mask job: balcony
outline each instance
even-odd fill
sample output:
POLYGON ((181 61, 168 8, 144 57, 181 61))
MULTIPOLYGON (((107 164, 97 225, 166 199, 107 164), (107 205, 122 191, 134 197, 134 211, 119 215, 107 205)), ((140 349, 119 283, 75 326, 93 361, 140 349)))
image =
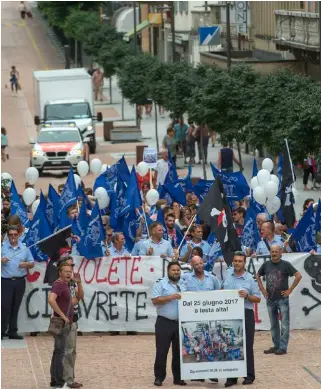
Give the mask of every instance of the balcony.
POLYGON ((319 15, 318 13, 294 11, 279 10, 274 11, 275 15, 276 29, 276 37, 275 42, 279 50, 289 50, 295 54, 299 52, 309 52, 316 56, 319 51, 320 53, 320 32, 319 15))

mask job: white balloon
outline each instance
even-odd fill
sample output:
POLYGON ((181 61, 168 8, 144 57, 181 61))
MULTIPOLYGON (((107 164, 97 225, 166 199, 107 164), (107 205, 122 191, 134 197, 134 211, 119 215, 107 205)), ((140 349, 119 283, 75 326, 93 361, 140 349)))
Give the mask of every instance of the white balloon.
POLYGON ((24 202, 28 207, 30 205, 35 201, 36 197, 36 193, 35 189, 31 188, 26 188, 28 189, 25 189, 22 195, 24 202))
POLYGON ((253 190, 257 187, 259 186, 258 180, 256 176, 252 178, 250 184, 252 190, 253 190))
POLYGON ((90 162, 90 168, 91 172, 95 173, 93 174, 98 174, 100 172, 102 165, 102 164, 101 160, 100 160, 96 158, 94 159, 90 162))
POLYGON ((272 199, 277 195, 278 191, 278 187, 276 183, 272 181, 267 182, 264 187, 265 194, 268 199, 272 199))
POLYGON ((12 181, 12 176, 8 173, 5 172, 1 174, 1 179, 4 180, 8 180, 12 181))
POLYGON ((107 164, 103 164, 100 171, 101 174, 105 172, 107 170, 108 166, 107 164))
POLYGON ((35 200, 32 204, 31 211, 32 209, 32 213, 34 216, 39 205, 40 201, 38 198, 37 200, 35 200))
POLYGON ((264 188, 265 184, 270 181, 271 175, 269 171, 265 169, 261 169, 258 173, 257 176, 258 182, 260 186, 264 188))
POLYGON ((109 204, 110 200, 108 193, 105 188, 101 187, 99 187, 95 190, 94 195, 98 202, 99 208, 102 209, 106 208, 109 204))
POLYGON ((253 196, 256 202, 257 202, 262 205, 265 204, 266 200, 266 197, 264 189, 260 185, 253 190, 253 196))
POLYGON ((34 167, 30 167, 26 169, 25 176, 27 182, 33 185, 37 180, 39 178, 39 174, 38 170, 34 167))
POLYGON ((156 204, 156 203, 159 199, 159 194, 157 190, 155 189, 151 189, 147 192, 146 197, 146 199, 147 203, 151 206, 156 204))
POLYGON ((270 173, 273 169, 274 165, 273 161, 269 158, 265 158, 262 163, 262 169, 265 169, 269 171, 270 173))
POLYGON ((266 204, 266 208, 267 210, 271 215, 276 213, 279 209, 281 205, 281 201, 279 197, 275 196, 275 197, 269 200, 267 200, 266 204))
POLYGON ((77 166, 77 171, 80 177, 84 177, 88 174, 89 170, 89 166, 87 162, 88 161, 80 161, 77 166))
POLYGON ((148 173, 149 169, 148 164, 145 162, 144 161, 140 162, 137 166, 136 171, 141 177, 143 177, 148 173))
POLYGON ((271 177, 271 181, 275 182, 279 188, 279 186, 280 182, 278 177, 276 175, 272 174, 271 177))
POLYGON ((76 188, 77 190, 80 184, 81 186, 81 178, 78 176, 80 175, 74 174, 74 178, 76 186, 76 188))

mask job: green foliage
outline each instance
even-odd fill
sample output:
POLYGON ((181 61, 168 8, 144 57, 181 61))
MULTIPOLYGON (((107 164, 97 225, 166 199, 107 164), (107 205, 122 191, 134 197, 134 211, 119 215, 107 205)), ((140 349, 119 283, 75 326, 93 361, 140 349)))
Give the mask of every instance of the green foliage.
POLYGON ((120 40, 116 40, 112 42, 106 41, 101 48, 99 53, 97 57, 97 62, 103 67, 104 71, 104 75, 108 78, 113 76, 118 68, 121 67, 124 60, 129 53, 129 49, 128 45, 124 42, 120 40))
POLYGON ((158 59, 147 54, 141 54, 136 56, 130 56, 126 57, 121 68, 117 70, 118 84, 124 97, 132 104, 143 105, 147 103, 147 100, 151 98, 151 91, 152 87, 149 81, 149 72, 151 72, 154 67, 158 65, 158 59))
POLYGON ((89 36, 97 30, 97 25, 99 29, 98 19, 99 21, 99 16, 98 12, 90 12, 77 9, 73 9, 67 17, 63 27, 63 30, 66 37, 74 39, 81 42, 85 42, 88 36, 89 36))

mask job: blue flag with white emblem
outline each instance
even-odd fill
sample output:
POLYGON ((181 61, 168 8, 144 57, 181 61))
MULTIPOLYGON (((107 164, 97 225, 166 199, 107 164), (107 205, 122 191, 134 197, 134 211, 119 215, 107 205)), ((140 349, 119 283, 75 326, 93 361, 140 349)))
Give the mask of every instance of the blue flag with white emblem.
POLYGON ((260 236, 256 222, 256 212, 254 209, 252 202, 251 201, 250 207, 247 209, 246 214, 244 225, 243 234, 241 238, 242 247, 243 246, 250 248, 254 251, 255 250, 256 250, 257 245, 260 240, 260 236))
POLYGON ((175 201, 184 206, 186 205, 186 199, 185 194, 182 188, 181 184, 178 179, 178 181, 177 181, 170 183, 164 183, 163 187, 169 194, 173 202, 174 201, 175 201))
POLYGON ((13 180, 12 179, 11 186, 11 195, 10 214, 12 215, 16 215, 20 217, 21 222, 24 226, 28 226, 29 222, 27 211, 22 202, 17 191, 13 180))
MULTIPOLYGON (((31 225, 24 239, 24 243, 25 243, 27 247, 33 245, 39 241, 46 238, 52 234, 52 231, 46 216, 46 201, 41 191, 40 196, 40 201, 35 214, 31 223, 31 225)), ((46 261, 49 257, 41 251, 37 244, 36 246, 31 247, 30 250, 33 256, 36 261, 46 261)))
POLYGON ((168 151, 168 172, 165 178, 164 184, 165 183, 171 183, 178 180, 178 176, 177 172, 176 167, 172 159, 172 158, 169 148, 168 151))
POLYGON ((214 180, 210 180, 200 179, 194 187, 193 185, 193 191, 196 195, 201 203, 204 199, 205 198, 214 182, 214 180))
POLYGON ((123 222, 121 214, 122 210, 124 206, 125 202, 126 187, 124 183, 121 179, 119 175, 118 174, 115 193, 111 193, 110 204, 110 220, 109 222, 111 227, 116 231, 121 231, 122 226, 123 222))
POLYGON ((136 233, 140 223, 139 224, 140 219, 140 215, 136 213, 135 209, 131 209, 125 216, 123 219, 123 222, 122 231, 124 234, 126 245, 125 245, 128 251, 131 252, 134 246, 136 237, 136 233))
POLYGON ((89 218, 87 214, 87 210, 86 201, 83 199, 80 209, 78 217, 75 219, 75 223, 81 237, 85 235, 88 226, 89 220, 89 218))
POLYGON ((316 236, 315 221, 315 217, 313 207, 313 205, 311 205, 300 220, 298 224, 292 233, 292 237, 295 239, 297 252, 308 252, 311 250, 316 250, 316 236))
POLYGON ((59 225, 59 217, 58 217, 60 210, 59 202, 60 198, 59 194, 56 191, 51 184, 49 184, 48 195, 46 205, 46 210, 45 210, 47 218, 48 221, 53 232, 59 225))
POLYGON ((86 231, 85 236, 83 236, 78 244, 78 250, 81 255, 88 259, 93 259, 98 258, 103 256, 102 241, 104 241, 105 237, 104 231, 101 218, 99 208, 97 200, 91 214, 90 220, 87 227, 86 231))
POLYGON ((133 165, 132 170, 130 176, 128 185, 125 192, 124 201, 119 216, 122 216, 137 208, 140 208, 142 205, 142 200, 139 189, 137 179, 136 171, 134 166, 133 165))
POLYGON ((62 193, 59 202, 60 210, 61 214, 62 212, 67 210, 67 208, 76 203, 77 199, 77 191, 74 176, 73 170, 74 169, 70 168, 66 182, 62 193))

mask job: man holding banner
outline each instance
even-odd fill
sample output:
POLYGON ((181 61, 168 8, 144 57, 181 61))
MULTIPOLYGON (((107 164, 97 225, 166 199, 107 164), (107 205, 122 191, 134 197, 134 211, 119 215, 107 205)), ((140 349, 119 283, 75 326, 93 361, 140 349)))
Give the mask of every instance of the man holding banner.
MULTIPOLYGON (((238 293, 240 297, 245 299, 245 322, 246 344, 247 377, 243 380, 243 385, 249 385, 253 383, 255 379, 254 356, 254 351, 253 351, 255 327, 254 312, 254 303, 260 303, 261 300, 260 293, 258 286, 252 275, 245 270, 246 256, 241 250, 234 253, 233 264, 234 269, 233 272, 229 274, 223 283, 223 289, 228 290, 239 290, 238 293)), ((225 387, 229 387, 237 384, 237 378, 228 378, 225 384, 225 387)))
POLYGON ((152 301, 157 310, 157 318, 155 326, 156 348, 156 357, 154 367, 155 380, 154 383, 155 386, 161 386, 166 377, 166 369, 167 357, 170 346, 172 343, 172 370, 174 381, 174 385, 178 385, 182 386, 186 385, 185 381, 181 380, 180 361, 180 346, 179 333, 178 310, 178 301, 181 297, 180 293, 187 290, 186 283, 181 277, 181 268, 178 262, 170 262, 167 267, 167 276, 157 281, 153 288, 152 297, 152 301))

